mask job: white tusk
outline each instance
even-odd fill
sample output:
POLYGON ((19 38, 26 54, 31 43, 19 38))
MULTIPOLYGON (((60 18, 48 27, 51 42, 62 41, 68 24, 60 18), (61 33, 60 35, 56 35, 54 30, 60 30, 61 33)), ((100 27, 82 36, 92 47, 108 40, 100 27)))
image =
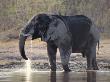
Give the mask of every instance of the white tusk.
POLYGON ((26 34, 22 33, 19 35, 22 35, 26 37, 29 36, 31 36, 31 34, 26 34))

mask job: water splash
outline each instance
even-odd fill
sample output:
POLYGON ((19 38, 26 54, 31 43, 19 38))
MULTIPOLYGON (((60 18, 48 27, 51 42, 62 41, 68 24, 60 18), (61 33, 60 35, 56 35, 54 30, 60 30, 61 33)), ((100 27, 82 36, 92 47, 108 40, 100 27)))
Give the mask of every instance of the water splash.
POLYGON ((32 41, 31 39, 31 54, 33 51, 32 47, 33 49, 32 41))
POLYGON ((32 71, 31 68, 31 60, 29 59, 25 61, 25 72, 31 72, 32 71))
POLYGON ((30 82, 31 80, 31 71, 32 73, 31 64, 31 60, 29 59, 25 61, 25 68, 26 78, 26 82, 30 82))
MULTIPOLYGON (((25 60, 24 67, 20 69, 17 69, 16 72, 20 72, 26 75, 25 76, 26 78, 25 77, 25 82, 31 82, 32 80, 32 76, 31 78, 32 71, 31 67, 32 63, 31 65, 31 60, 29 59, 27 60, 25 60)), ((29 49, 32 51, 30 51, 32 55, 33 50, 32 49, 33 48, 32 43, 32 39, 30 43, 31 47, 30 45, 31 49, 29 49)))
POLYGON ((31 75, 32 71, 31 66, 31 60, 29 59, 27 60, 25 60, 24 67, 23 68, 16 71, 17 72, 23 73, 25 77, 25 82, 31 82, 31 75))
MULTIPOLYGON (((26 82, 30 82, 31 80, 31 71, 32 73, 31 64, 31 60, 29 59, 25 61, 25 68, 26 78, 26 82)), ((31 54, 33 52, 32 47, 33 49, 32 43, 32 39, 30 43, 31 47, 30 45, 31 49, 31 54)))

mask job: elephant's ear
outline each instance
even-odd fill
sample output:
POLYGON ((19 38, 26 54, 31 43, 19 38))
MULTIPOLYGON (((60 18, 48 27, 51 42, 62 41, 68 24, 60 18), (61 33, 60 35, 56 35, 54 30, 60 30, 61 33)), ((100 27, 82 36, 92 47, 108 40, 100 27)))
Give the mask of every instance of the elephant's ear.
POLYGON ((46 41, 50 41, 48 40, 52 41, 55 40, 59 40, 59 38, 62 39, 65 34, 67 34, 68 31, 66 26, 64 22, 60 19, 56 17, 52 16, 52 21, 49 25, 49 27, 47 31, 46 37, 46 41))

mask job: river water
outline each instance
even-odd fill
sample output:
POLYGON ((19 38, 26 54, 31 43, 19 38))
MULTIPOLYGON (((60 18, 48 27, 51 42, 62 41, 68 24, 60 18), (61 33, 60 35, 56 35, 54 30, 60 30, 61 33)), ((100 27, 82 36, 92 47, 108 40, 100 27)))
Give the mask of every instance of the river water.
POLYGON ((21 72, 17 71, 19 72, 0 72, 0 82, 110 82, 110 72, 97 72, 93 71, 83 72, 68 72, 70 73, 62 72, 55 72, 57 73, 53 72, 39 72, 41 71, 37 72, 31 72, 28 76, 26 72, 21 72))

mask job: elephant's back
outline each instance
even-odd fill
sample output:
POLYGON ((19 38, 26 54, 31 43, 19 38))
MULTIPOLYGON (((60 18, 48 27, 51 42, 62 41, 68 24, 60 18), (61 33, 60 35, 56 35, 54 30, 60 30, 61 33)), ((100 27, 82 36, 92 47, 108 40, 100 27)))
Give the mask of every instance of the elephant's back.
POLYGON ((72 46, 73 50, 79 51, 77 50, 80 49, 82 47, 83 43, 85 43, 86 40, 89 34, 92 23, 92 21, 87 17, 83 15, 68 16, 62 16, 56 15, 54 16, 62 20, 65 24, 69 32, 71 33, 72 37, 72 46))

